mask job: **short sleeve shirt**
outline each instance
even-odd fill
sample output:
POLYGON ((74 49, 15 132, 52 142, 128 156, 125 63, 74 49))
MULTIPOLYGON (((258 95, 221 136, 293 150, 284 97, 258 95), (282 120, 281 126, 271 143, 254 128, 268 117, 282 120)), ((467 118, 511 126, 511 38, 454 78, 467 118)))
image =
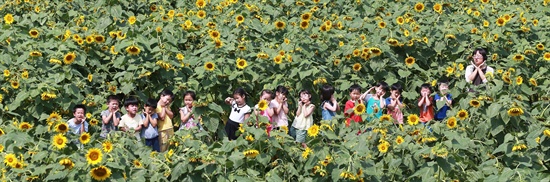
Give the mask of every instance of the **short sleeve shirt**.
MULTIPOLYGON (((103 138, 104 136, 105 138, 104 134, 105 135, 111 131, 115 131, 117 127, 117 126, 114 125, 114 122, 112 118, 110 118, 109 122, 106 124, 102 122, 101 134, 103 138)), ((101 112, 101 116, 108 116, 112 113, 108 110, 105 110, 101 112)), ((121 114, 120 112, 116 112, 115 115, 116 118, 121 118, 121 114)))
POLYGON ((134 129, 138 127, 139 125, 143 125, 143 121, 141 116, 137 115, 134 117, 133 118, 131 117, 127 114, 126 114, 122 116, 119 125, 119 127, 125 127, 130 129, 134 129))
POLYGON ((251 112, 251 108, 247 105, 245 105, 241 107, 240 108, 234 100, 231 105, 231 113, 229 117, 230 120, 235 122, 238 123, 244 123, 245 117, 245 115, 251 112))
MULTIPOLYGON (((149 121, 149 125, 144 127, 142 130, 142 137, 146 139, 151 139, 158 136, 158 134, 157 127, 153 127, 151 123, 149 121)), ((158 115, 157 113, 153 113, 151 116, 152 119, 157 119, 158 122, 158 115)), ((141 117, 143 121, 147 118, 146 117, 143 113, 139 115, 141 117)))
MULTIPOLYGON (((287 126, 288 126, 288 117, 286 113, 281 109, 281 112, 277 113, 277 115, 273 115, 272 120, 273 123, 276 124, 276 127, 287 126)), ((274 99, 270 103, 271 108, 276 109, 282 106, 274 99)), ((288 105, 286 102, 285 105, 288 109, 288 105)))
MULTIPOLYGON (((161 131, 169 129, 172 129, 173 127, 172 119, 166 115, 166 117, 164 117, 164 120, 158 119, 158 130, 161 131)), ((162 106, 158 105, 156 111, 156 113, 158 113, 162 112, 162 106)))
POLYGON ((84 120, 84 121, 79 124, 77 124, 76 125, 74 117, 68 121, 68 124, 71 132, 75 134, 80 135, 81 133, 81 127, 84 127, 84 131, 87 132, 88 132, 88 128, 89 126, 88 122, 84 120))

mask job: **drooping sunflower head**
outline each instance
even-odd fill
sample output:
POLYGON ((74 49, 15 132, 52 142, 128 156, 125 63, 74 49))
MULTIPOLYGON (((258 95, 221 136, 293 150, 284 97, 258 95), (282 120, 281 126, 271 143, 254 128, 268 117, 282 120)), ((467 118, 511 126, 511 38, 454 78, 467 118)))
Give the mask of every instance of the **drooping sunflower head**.
POLYGON ((385 114, 381 116, 380 119, 381 122, 388 121, 392 120, 391 119, 391 116, 389 114, 385 114))
POLYGON ((133 45, 131 46, 130 46, 126 48, 126 52, 131 55, 135 55, 134 56, 139 54, 141 51, 139 47, 133 45))
POLYGON ((19 129, 23 130, 27 130, 32 128, 32 125, 30 123, 26 122, 21 122, 19 125, 19 129))
POLYGON ((42 56, 42 53, 39 51, 32 51, 28 54, 32 57, 38 57, 42 56))
POLYGON ((393 46, 398 46, 399 45, 399 41, 393 38, 391 38, 387 40, 388 44, 392 45, 393 46))
POLYGON ((537 85, 538 87, 538 84, 536 80, 537 79, 531 78, 530 77, 529 82, 531 85, 536 87, 537 85))
POLYGON ((102 35, 95 35, 94 37, 94 41, 98 43, 104 43, 105 41, 105 37, 102 35))
POLYGON ((252 150, 247 150, 243 152, 244 155, 249 158, 255 158, 258 154, 259 156, 259 152, 258 150, 250 149, 252 150))
POLYGON ((523 61, 524 60, 524 56, 521 54, 515 54, 513 58, 511 58, 515 61, 523 61))
POLYGON ((373 47, 374 48, 370 48, 370 52, 375 56, 378 56, 382 54, 382 52, 379 48, 373 47))
POLYGON ((440 14, 442 13, 442 5, 438 3, 436 3, 435 5, 434 3, 433 9, 434 11, 440 14))
POLYGON ((66 170, 67 169, 72 169, 74 166, 75 165, 70 158, 63 158, 65 159, 61 159, 59 163, 60 163, 60 165, 64 166, 66 170))
POLYGON ((105 166, 101 166, 94 168, 90 171, 90 175, 96 180, 101 181, 103 181, 107 179, 111 176, 112 173, 110 169, 105 166))
POLYGON ((550 52, 546 52, 545 54, 544 52, 543 58, 544 60, 549 61, 550 61, 550 52))
POLYGON ((507 112, 509 116, 518 116, 523 115, 524 111, 519 107, 512 107, 514 108, 510 108, 507 112))

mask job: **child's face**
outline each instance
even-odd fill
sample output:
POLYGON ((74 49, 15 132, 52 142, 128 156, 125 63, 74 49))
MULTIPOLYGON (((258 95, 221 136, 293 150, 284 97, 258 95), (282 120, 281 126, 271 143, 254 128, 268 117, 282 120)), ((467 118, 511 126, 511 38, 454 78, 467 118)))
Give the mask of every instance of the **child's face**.
POLYGON ((393 98, 397 98, 402 94, 398 91, 400 90, 391 90, 390 93, 391 94, 390 97, 393 98))
POLYGON ((134 115, 136 114, 138 109, 137 105, 135 105, 131 104, 125 107, 128 114, 134 115))
POLYGON ((150 112, 154 111, 155 108, 153 108, 150 106, 146 105, 144 108, 144 110, 146 113, 150 113, 150 112))
POLYGON ((286 99, 286 95, 279 92, 276 92, 276 97, 277 99, 282 101, 286 99))
POLYGON ((301 93, 300 96, 300 100, 304 103, 309 103, 310 101, 311 95, 306 93, 301 93))
POLYGON ((245 103, 244 98, 245 100, 245 96, 242 96, 238 94, 234 94, 233 97, 235 101, 237 104, 238 105, 244 105, 245 103))
POLYGON ((168 95, 162 95, 159 100, 160 100, 160 104, 162 107, 166 106, 170 104, 172 100, 172 97, 168 95))
POLYGON ((375 88, 376 92, 376 95, 379 96, 384 96, 386 91, 381 87, 383 86, 379 86, 375 88))
POLYGON ((350 92, 350 96, 351 100, 355 101, 359 99, 361 94, 359 90, 353 90, 350 92))
POLYGON ((80 108, 78 108, 73 114, 77 123, 78 123, 82 122, 85 118, 85 113, 84 109, 80 108))
POLYGON ((271 97, 272 99, 271 95, 271 94, 264 93, 261 97, 260 100, 272 101, 270 100, 272 100, 271 97))
POLYGON ((116 100, 111 100, 108 102, 108 106, 109 110, 114 111, 119 109, 119 102, 116 100))
POLYGON ((441 93, 446 93, 448 89, 448 84, 444 83, 440 83, 442 84, 439 84, 439 89, 441 93))
POLYGON ((421 92, 424 96, 424 93, 426 95, 430 95, 431 93, 430 89, 428 88, 423 88, 422 87, 421 92))
POLYGON ((185 105, 189 108, 193 108, 192 107, 194 100, 192 97, 193 96, 187 95, 184 97, 184 101, 185 105))

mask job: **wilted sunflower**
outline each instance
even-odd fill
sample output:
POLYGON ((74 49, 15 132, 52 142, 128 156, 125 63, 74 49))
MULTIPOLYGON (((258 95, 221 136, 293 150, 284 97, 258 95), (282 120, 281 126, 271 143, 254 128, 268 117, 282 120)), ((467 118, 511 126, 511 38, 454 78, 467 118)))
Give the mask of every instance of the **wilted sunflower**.
POLYGON ((90 173, 93 179, 100 181, 103 181, 109 178, 111 175, 112 174, 110 169, 105 166, 101 166, 91 169, 90 173))
POLYGON ((434 3, 433 9, 434 11, 440 14, 441 14, 443 10, 442 9, 442 5, 438 3, 436 3, 435 5, 434 3))
POLYGON ((419 2, 417 3, 416 3, 414 7, 415 11, 419 12, 423 11, 425 7, 423 3, 419 2))
POLYGON ((29 55, 32 57, 38 57, 42 56, 42 53, 39 51, 31 51, 29 55))
POLYGON ((205 70, 209 71, 213 71, 215 68, 215 64, 212 62, 206 62, 204 66, 205 70))
POLYGON ((471 99, 473 100, 470 100, 469 105, 470 103, 470 106, 477 108, 479 107, 481 103, 480 104, 479 100, 475 99, 471 99))
POLYGON ((268 103, 267 101, 262 99, 262 100, 259 101, 258 105, 258 109, 261 111, 263 111, 267 109, 269 104, 268 103))
POLYGON ((524 60, 524 56, 521 54, 517 54, 513 56, 515 57, 511 58, 515 61, 523 61, 524 60))
POLYGON ((392 45, 393 46, 398 46, 399 45, 399 41, 393 38, 391 38, 387 40, 388 44, 392 45))
POLYGON ((97 164, 102 161, 102 154, 100 150, 101 149, 96 148, 93 148, 89 149, 86 155, 86 159, 89 165, 93 165, 97 164))
POLYGON ((362 66, 360 63, 355 63, 352 67, 353 71, 357 71, 356 72, 360 70, 361 70, 362 66))
POLYGON ((284 29, 286 27, 286 23, 282 21, 276 21, 274 24, 276 29, 284 29))
POLYGON ((19 129, 23 130, 27 130, 32 128, 32 125, 30 123, 26 122, 21 122, 19 125, 19 129))
POLYGON ((94 37, 94 41, 98 43, 104 43, 105 41, 105 37, 102 35, 95 35, 94 37))
POLYGON ((67 142, 67 138, 61 133, 60 133, 56 135, 55 135, 52 140, 53 146, 57 148, 57 149, 61 149, 65 147, 67 142))
POLYGON ((90 138, 91 138, 89 133, 85 132, 84 133, 83 132, 79 138, 79 140, 82 144, 86 144, 90 142, 90 138))
POLYGON ((448 118, 447 123, 447 127, 450 129, 452 129, 456 127, 457 125, 457 121, 456 117, 453 116, 453 117, 448 118))
POLYGON ((73 168, 75 164, 73 163, 71 159, 67 158, 63 158, 65 159, 60 160, 59 164, 64 166, 66 170, 67 169, 71 169, 73 168))
POLYGON ((419 123, 419 119, 418 115, 414 114, 410 114, 407 118, 407 123, 410 125, 414 126, 418 124, 419 123))
POLYGON ((39 31, 35 29, 31 29, 29 32, 29 35, 33 38, 38 38, 39 34, 39 31))
POLYGON ((459 111, 458 110, 457 116, 459 119, 464 120, 464 119, 468 118, 468 112, 466 110, 462 109, 459 111))
POLYGON ((374 48, 370 48, 370 52, 375 56, 379 56, 383 53, 382 52, 379 48, 373 47, 374 48))
POLYGON ((398 16, 395 20, 397 24, 402 25, 405 23, 405 19, 401 16, 398 16))
POLYGON ((247 150, 243 152, 244 155, 249 158, 255 158, 258 154, 259 156, 259 152, 258 150, 250 149, 252 150, 247 150))
POLYGON ((17 80, 14 80, 10 81, 10 85, 13 87, 11 88, 18 89, 20 85, 18 81, 17 80))
POLYGON ((284 58, 280 55, 278 55, 274 57, 274 63, 277 64, 281 64, 283 59, 284 58))
POLYGON ((106 141, 102 143, 102 147, 104 152, 109 153, 113 150, 113 146, 111 142, 110 141, 106 141))
POLYGON ((138 55, 141 51, 139 47, 133 45, 131 46, 130 46, 126 48, 126 52, 131 55, 138 55))
POLYGON ((521 108, 517 107, 512 107, 514 108, 510 108, 507 112, 509 116, 519 116, 524 114, 524 112, 521 108))
POLYGON ((521 85, 523 83, 523 79, 522 76, 517 76, 516 79, 516 83, 515 81, 516 85, 521 85))
POLYGON ((397 136, 395 142, 399 145, 403 143, 404 142, 404 138, 401 136, 397 136))
POLYGON ((314 124, 314 125, 310 127, 307 131, 308 136, 312 137, 316 137, 319 133, 319 126, 316 124, 314 124))
POLYGON ((415 64, 416 59, 413 57, 410 56, 405 59, 405 64, 410 67, 412 67, 413 64, 415 64))
POLYGON ((378 151, 381 153, 386 153, 388 150, 390 146, 389 142, 384 141, 382 142, 378 145, 378 151))
POLYGON ((63 61, 65 65, 71 64, 75 61, 76 57, 76 54, 74 52, 70 52, 66 54, 65 55, 63 61))

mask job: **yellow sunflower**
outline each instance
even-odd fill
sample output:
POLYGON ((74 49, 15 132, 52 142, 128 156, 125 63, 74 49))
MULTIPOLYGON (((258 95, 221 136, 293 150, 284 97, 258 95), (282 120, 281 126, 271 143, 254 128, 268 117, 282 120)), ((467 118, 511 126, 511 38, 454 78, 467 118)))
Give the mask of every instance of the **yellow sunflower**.
POLYGON ((397 136, 395 142, 399 145, 403 143, 404 142, 404 138, 401 136, 397 136))
POLYGON ((19 125, 19 129, 23 130, 27 130, 32 128, 32 125, 30 123, 26 122, 21 122, 19 125))
POLYGON ((434 3, 433 9, 434 11, 440 14, 442 14, 443 9, 442 11, 442 5, 438 3, 436 3, 435 5, 434 3))
POLYGON ((309 21, 311 19, 312 15, 311 13, 305 13, 301 15, 301 20, 304 21, 309 21))
POLYGON ((302 152, 302 157, 303 159, 307 159, 309 155, 313 153, 313 152, 309 147, 305 147, 307 148, 302 152))
POLYGON ((366 106, 364 104, 360 103, 361 104, 357 104, 354 108, 354 113, 357 115, 362 115, 366 110, 366 106))
POLYGON ((62 133, 58 133, 60 134, 55 135, 52 140, 53 145, 58 149, 62 149, 66 146, 67 140, 67 139, 62 133))
POLYGON ((337 66, 341 63, 341 60, 339 59, 335 59, 333 62, 334 65, 337 66))
POLYGON ((205 70, 210 71, 214 71, 215 69, 215 64, 212 62, 206 62, 204 66, 205 70))
POLYGON ((65 55, 63 61, 65 65, 71 64, 75 61, 76 57, 76 54, 74 52, 70 52, 66 54, 65 55))
POLYGON ((109 153, 113 150, 113 146, 111 142, 110 141, 106 141, 102 143, 102 147, 104 152, 109 153))
POLYGON ((197 17, 201 19, 205 18, 207 14, 206 15, 206 11, 202 10, 199 10, 196 15, 197 15, 197 17))
POLYGON ((131 25, 135 24, 136 20, 136 17, 134 16, 130 16, 128 19, 128 21, 130 24, 131 25))
POLYGON ((468 118, 468 112, 466 110, 462 109, 459 111, 458 110, 457 116, 459 119, 464 120, 464 119, 468 118))
POLYGON ((21 77, 24 79, 28 79, 29 74, 28 71, 27 72, 26 70, 22 72, 21 77))
POLYGON ((422 12, 423 11, 425 7, 423 3, 419 2, 415 4, 414 9, 414 10, 418 12, 422 12))
POLYGON ((134 56, 139 54, 141 51, 139 47, 133 45, 131 46, 130 46, 126 48, 126 52, 131 55, 135 55, 134 56))
POLYGON ((38 38, 39 34, 39 31, 35 29, 31 29, 29 32, 29 35, 33 38, 38 38))
POLYGON ((509 84, 511 83, 511 80, 509 76, 510 75, 504 74, 502 76, 503 81, 509 84))
POLYGON ((243 23, 245 19, 244 16, 240 15, 237 15, 235 18, 236 22, 239 24, 243 23))
POLYGON ((531 79, 530 77, 529 82, 531 85, 536 87, 537 86, 538 86, 536 79, 532 78, 531 79))
POLYGON ((548 137, 550 137, 550 129, 545 129, 543 132, 544 135, 548 137))
POLYGON ((6 69, 3 71, 4 78, 5 77, 9 77, 10 75, 10 71, 6 69))
POLYGON ((65 123, 60 123, 56 125, 55 128, 56 132, 60 133, 64 133, 68 132, 69 129, 67 124, 65 123))
POLYGON ((510 108, 507 112, 508 115, 511 116, 519 116, 524 114, 524 112, 521 108, 517 107, 512 107, 514 108, 510 108))
POLYGON ((280 55, 278 55, 273 58, 274 59, 274 63, 277 64, 281 64, 283 60, 283 57, 280 55))
POLYGON ((386 23, 384 21, 380 21, 379 23, 378 21, 378 27, 382 29, 384 29, 386 27, 386 23))
POLYGON ((538 43, 536 46, 537 49, 540 50, 544 50, 545 47, 544 46, 542 43, 538 43))
POLYGON ((245 138, 245 140, 250 141, 250 142, 254 141, 254 137, 251 135, 247 135, 245 138))
POLYGON ((89 149, 86 155, 86 159, 89 165, 94 165, 100 163, 102 160, 102 155, 103 155, 99 148, 92 148, 90 149, 89 149))
POLYGON ((485 27, 489 27, 490 24, 489 21, 485 20, 483 22, 483 26, 485 27))
POLYGON ((275 21, 274 26, 275 24, 275 28, 280 30, 285 28, 286 27, 286 23, 282 21, 275 21))
POLYGON ((104 43, 105 41, 105 37, 102 35, 95 35, 94 37, 94 41, 98 43, 104 43))
POLYGON ((216 30, 213 30, 209 31, 209 35, 212 39, 216 40, 214 39, 219 39, 220 37, 220 32, 216 30))
POLYGON ((319 133, 319 126, 315 124, 314 125, 310 127, 307 131, 308 136, 312 137, 316 137, 319 133))
POLYGON ((471 99, 469 103, 470 105, 471 106, 477 108, 481 105, 480 101, 476 99, 472 99, 472 101, 471 99))
POLYGON ((450 129, 452 129, 456 127, 457 125, 457 121, 456 117, 453 116, 453 117, 448 118, 447 123, 447 127, 450 129))
POLYGON ((8 166, 14 167, 18 161, 18 160, 15 154, 11 153, 6 155, 5 155, 4 159, 4 163, 8 166))
POLYGON ((407 123, 410 125, 414 126, 418 124, 420 119, 419 119, 418 115, 414 114, 410 114, 407 118, 407 123))
POLYGON ((20 85, 18 81, 17 80, 14 80, 10 81, 10 85, 13 87, 11 88, 18 89, 20 85))
POLYGON ((244 155, 249 158, 255 158, 258 154, 259 156, 259 152, 258 150, 250 149, 252 150, 247 150, 243 152, 244 155))
POLYGON ((87 35, 85 40, 87 44, 92 44, 94 41, 94 36, 93 35, 89 35, 88 37, 87 35))
POLYGON ((378 151, 381 153, 386 153, 388 150, 390 146, 389 142, 384 141, 382 142, 378 145, 378 151))
POLYGON ((415 63, 416 59, 413 57, 410 56, 405 59, 405 63, 408 67, 412 67, 415 63))
POLYGON ((90 134, 86 132, 84 132, 84 134, 83 132, 79 138, 79 140, 82 144, 86 144, 90 142, 90 138, 91 138, 90 134))
POLYGON ((402 25, 405 23, 405 19, 401 16, 398 16, 395 20, 397 24, 402 25))
POLYGON ((133 160, 134 167, 138 168, 142 168, 143 166, 141 162, 137 159, 133 160))
POLYGON ((112 174, 110 169, 104 166, 101 166, 91 169, 90 174, 94 179, 99 181, 103 181, 109 178, 111 175, 112 174))
POLYGON ((388 41, 388 45, 389 44, 393 46, 398 46, 399 45, 399 41, 393 38, 389 38, 391 39, 388 39, 387 43, 388 41))
POLYGON ((9 25, 10 23, 11 25, 14 21, 13 15, 10 13, 9 13, 5 15, 4 18, 4 22, 9 25))
POLYGON ((195 4, 198 8, 203 8, 207 5, 206 4, 205 0, 197 0, 195 4))
POLYGON ((61 162, 58 162, 66 168, 64 169, 72 169, 74 166, 75 165, 70 158, 65 158, 59 161, 61 162))
POLYGON ((237 68, 239 69, 243 69, 247 67, 248 65, 246 60, 240 58, 239 57, 236 61, 237 68))
POLYGON ((516 82, 516 85, 521 85, 523 83, 523 79, 522 76, 517 76, 515 80, 516 80, 515 84, 516 82))
POLYGON ((289 130, 287 126, 281 126, 280 129, 282 131, 287 134, 288 134, 289 130))
POLYGON ((42 55, 43 54, 39 51, 31 51, 29 55, 32 57, 41 57, 42 55))
POLYGON ((498 18, 496 22, 497 25, 500 26, 504 26, 506 22, 502 17, 500 18, 498 18))
POLYGON ((267 101, 262 99, 263 100, 260 100, 258 104, 258 108, 260 111, 264 111, 265 110, 268 108, 268 103, 267 101))
POLYGON ((546 52, 545 54, 544 52, 543 58, 544 60, 549 61, 550 61, 550 52, 546 52))
POLYGON ((389 114, 385 114, 383 115, 379 118, 381 122, 386 121, 390 121, 391 120, 391 116, 389 114))
POLYGON ((99 121, 95 118, 92 118, 90 121, 90 125, 94 126, 98 125, 99 121))
POLYGON ((375 56, 379 56, 383 53, 382 52, 379 48, 374 47, 369 49, 371 53, 375 56))
POLYGON ((220 48, 224 45, 223 41, 222 41, 219 39, 215 39, 214 42, 216 48, 220 48))
POLYGON ((523 61, 524 60, 524 56, 521 54, 517 54, 513 56, 515 57, 511 58, 515 61, 523 61))

